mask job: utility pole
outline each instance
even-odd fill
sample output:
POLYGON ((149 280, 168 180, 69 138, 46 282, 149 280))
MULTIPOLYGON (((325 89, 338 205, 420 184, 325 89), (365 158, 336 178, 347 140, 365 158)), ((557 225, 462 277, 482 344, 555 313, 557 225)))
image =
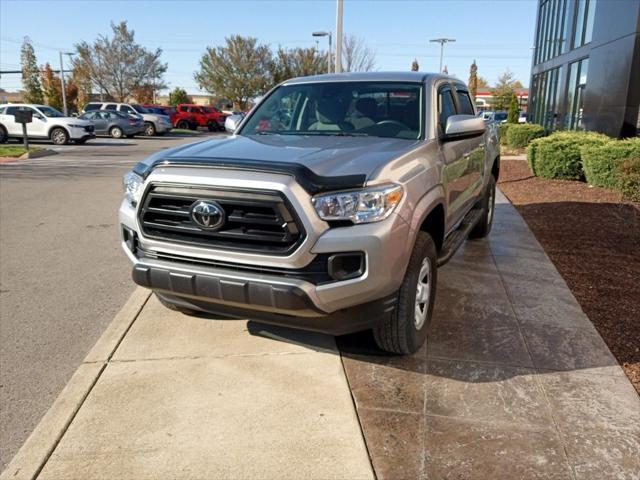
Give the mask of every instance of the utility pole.
POLYGON ((65 79, 64 75, 63 60, 63 53, 70 56, 74 53, 59 51, 60 65, 60 69, 61 87, 62 91, 63 109, 64 116, 68 116, 68 111, 66 97, 65 79))
POLYGON ((342 73, 342 68, 341 60, 342 54, 343 32, 343 0, 337 0, 336 23, 336 47, 335 70, 336 73, 342 73))
POLYGON ((431 39, 430 42, 435 43, 440 43, 441 49, 440 56, 440 60, 439 73, 442 73, 443 65, 443 56, 444 44, 446 43, 453 42, 457 41, 455 39, 447 38, 439 38, 435 39, 431 39))
MULTIPOLYGON (((321 31, 317 31, 312 33, 312 37, 328 37, 329 45, 327 63, 327 73, 331 73, 332 67, 331 69, 332 57, 332 32, 321 31)), ((316 44, 318 45, 318 40, 316 40, 316 44)), ((318 51, 319 46, 316 50, 318 51)))

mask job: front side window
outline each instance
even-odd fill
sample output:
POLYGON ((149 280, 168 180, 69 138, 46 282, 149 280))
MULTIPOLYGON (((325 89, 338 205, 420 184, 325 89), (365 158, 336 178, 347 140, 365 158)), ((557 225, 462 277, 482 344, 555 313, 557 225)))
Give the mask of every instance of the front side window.
POLYGON ((294 135, 316 135, 369 136, 389 138, 420 139, 423 122, 422 103, 422 85, 418 83, 378 82, 361 81, 290 85, 279 86, 264 102, 260 103, 245 124, 240 133, 246 135, 269 134, 294 135))
POLYGON ((457 90, 457 94, 459 109, 459 114, 475 115, 472 103, 468 93, 462 90, 457 90))
POLYGON ((446 131, 447 118, 456 114, 456 110, 452 92, 448 86, 440 90, 438 98, 438 103, 439 125, 442 134, 446 131))
POLYGON ((54 108, 47 106, 40 106, 39 109, 41 113, 45 116, 49 118, 57 118, 64 117, 64 114, 54 108))
POLYGON ((138 114, 146 113, 150 113, 150 110, 142 106, 137 104, 134 104, 130 106, 133 110, 132 114, 133 113, 140 113, 138 114))
POLYGON ((117 105, 115 104, 107 104, 105 108, 105 110, 113 110, 113 111, 117 110, 117 105))

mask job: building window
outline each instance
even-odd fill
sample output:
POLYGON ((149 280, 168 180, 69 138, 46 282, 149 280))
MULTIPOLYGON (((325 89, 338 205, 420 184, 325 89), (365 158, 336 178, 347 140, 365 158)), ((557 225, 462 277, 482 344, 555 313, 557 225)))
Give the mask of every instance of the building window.
POLYGON ((574 49, 591 42, 593 28, 596 0, 578 0, 575 18, 574 28, 573 47, 574 49))
POLYGON ((583 120, 583 112, 584 90, 586 86, 588 70, 588 65, 589 59, 586 58, 569 65, 569 80, 567 94, 567 114, 565 123, 565 127, 569 129, 584 129, 583 120))
POLYGON ((575 0, 541 0, 538 21, 538 29, 536 35, 536 49, 534 55, 534 64, 545 62, 569 50, 567 38, 573 18, 571 15, 572 10, 571 7, 575 0))
POLYGON ((558 116, 561 70, 562 66, 558 68, 551 69, 534 76, 532 84, 531 117, 533 122, 543 125, 548 130, 554 130, 558 125, 558 116))

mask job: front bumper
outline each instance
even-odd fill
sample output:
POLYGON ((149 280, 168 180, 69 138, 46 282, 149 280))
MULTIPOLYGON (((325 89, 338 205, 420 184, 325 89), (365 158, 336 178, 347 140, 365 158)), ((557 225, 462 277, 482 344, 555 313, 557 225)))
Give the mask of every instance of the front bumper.
POLYGON ((69 130, 69 138, 72 140, 84 140, 88 139, 95 138, 95 130, 88 131, 84 128, 71 127, 67 130, 69 130))
MULTIPOLYGON (((120 222, 123 227, 123 247, 133 264, 133 280, 140 285, 152 289, 168 301, 193 309, 226 315, 253 318, 263 321, 336 334, 365 329, 393 312, 397 291, 404 276, 410 249, 410 227, 400 216, 393 214, 382 222, 338 228, 331 228, 317 217, 308 196, 291 177, 269 175, 268 188, 281 190, 291 202, 302 221, 307 234, 303 243, 287 257, 262 254, 222 251, 202 247, 173 244, 143 237, 134 208, 124 200, 120 212, 120 222), (302 269, 319 256, 354 251, 363 252, 365 269, 359 276, 345 280, 315 283, 284 274, 271 274, 273 270, 302 269), (140 253, 127 236, 134 236, 142 251, 162 253, 155 259, 140 253), (243 266, 263 266, 271 273, 249 272, 243 266), (192 258, 198 262, 174 261, 170 258, 192 258), (237 268, 216 266, 223 262, 237 264, 237 268), (208 264, 202 264, 204 260, 213 260, 208 264)), ((151 174, 146 182, 176 180, 178 172, 186 184, 217 183, 248 188, 265 188, 263 174, 257 172, 213 171, 207 169, 159 168, 151 174)))
POLYGON ((166 133, 172 130, 173 126, 171 123, 161 123, 159 122, 156 126, 156 131, 159 133, 166 133))

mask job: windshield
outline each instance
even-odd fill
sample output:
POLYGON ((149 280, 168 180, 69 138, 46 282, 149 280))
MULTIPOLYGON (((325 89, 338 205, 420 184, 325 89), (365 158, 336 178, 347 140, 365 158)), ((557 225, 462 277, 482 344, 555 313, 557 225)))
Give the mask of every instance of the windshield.
POLYGON ((423 113, 420 107, 422 96, 422 86, 418 83, 366 82, 336 82, 332 83, 306 84, 282 86, 273 92, 264 102, 260 104, 242 129, 244 135, 278 134, 285 135, 316 135, 367 136, 410 139, 417 139, 421 137, 423 113))
POLYGON ((57 110, 51 107, 47 106, 41 106, 37 108, 42 112, 42 114, 49 118, 65 117, 64 116, 64 114, 57 110))
POLYGON ((149 110, 137 104, 130 105, 136 112, 141 113, 150 113, 149 110))

